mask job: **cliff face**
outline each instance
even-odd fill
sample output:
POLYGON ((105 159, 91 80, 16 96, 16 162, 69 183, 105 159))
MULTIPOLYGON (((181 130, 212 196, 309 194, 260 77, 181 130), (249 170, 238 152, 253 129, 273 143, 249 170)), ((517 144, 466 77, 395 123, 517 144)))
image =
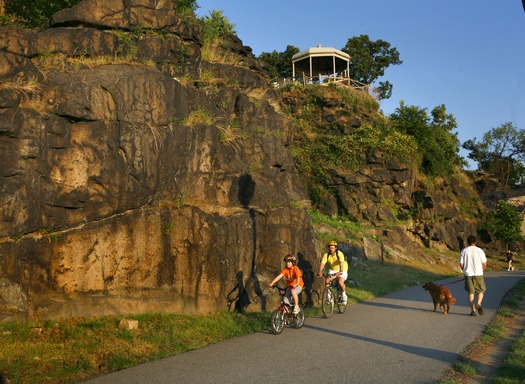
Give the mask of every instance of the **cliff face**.
POLYGON ((291 140, 291 122, 275 112, 270 103, 276 95, 266 90, 266 79, 253 69, 259 69, 248 48, 233 39, 230 44, 244 60, 242 68, 201 61, 202 32, 199 22, 185 23, 171 8, 171 1, 136 0, 129 2, 113 0, 85 0, 75 7, 55 13, 48 28, 38 32, 17 28, 0 28, 0 115, 1 198, 0 225, 0 314, 3 318, 30 317, 50 318, 164 310, 169 311, 202 312, 226 308, 227 294, 239 283, 245 287, 253 309, 266 309, 267 284, 282 269, 282 257, 288 253, 299 253, 304 270, 316 262, 319 245, 306 209, 308 198, 287 147, 291 140), (199 75, 203 70, 226 81, 208 83, 199 75), (112 64, 99 65, 103 58, 112 59, 112 64))
MULTIPOLYGON (((202 24, 181 19, 166 0, 85 0, 74 7, 56 13, 47 27, 37 32, 19 28, 0 28, 0 318, 54 318, 154 311, 205 312, 226 309, 228 298, 244 291, 240 305, 249 309, 266 310, 277 298, 265 287, 281 271, 284 254, 296 253, 306 278, 306 295, 317 282, 311 277, 319 262, 319 238, 306 211, 310 200, 289 148, 301 145, 301 131, 280 110, 292 111, 291 117, 306 110, 319 130, 335 135, 350 135, 354 128, 373 123, 378 114, 374 100, 356 106, 365 108, 350 114, 347 103, 335 94, 304 106, 303 91, 281 95, 269 88, 265 70, 234 35, 215 48, 222 60, 233 54, 234 61, 203 59, 202 24)), ((389 254, 403 259, 416 258, 437 262, 426 254, 429 249, 459 251, 468 235, 477 232, 482 205, 476 190, 464 175, 427 184, 411 166, 382 159, 381 153, 363 154, 367 164, 356 171, 330 170, 327 190, 320 195, 318 208, 327 215, 344 214, 371 225, 371 234, 383 239, 389 254)), ((377 244, 364 240, 345 245, 349 255, 374 259, 382 253, 377 244)), ((502 245, 485 238, 489 255, 502 245)))

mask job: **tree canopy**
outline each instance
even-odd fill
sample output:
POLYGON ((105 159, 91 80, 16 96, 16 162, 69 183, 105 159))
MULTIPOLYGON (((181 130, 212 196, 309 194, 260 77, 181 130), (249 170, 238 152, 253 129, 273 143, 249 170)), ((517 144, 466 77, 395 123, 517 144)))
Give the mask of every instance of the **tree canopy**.
POLYGON ((519 186, 524 184, 525 172, 525 130, 519 130, 514 127, 512 123, 508 122, 498 127, 492 129, 484 134, 482 139, 478 142, 476 138, 467 141, 461 146, 469 152, 468 157, 476 162, 479 170, 482 170, 494 175, 503 185, 519 186))
POLYGON ((54 13, 62 9, 69 8, 80 2, 82 0, 5 0, 5 14, 14 16, 19 23, 30 28, 35 28, 40 26, 47 22, 54 13))
POLYGON ((515 208, 507 202, 500 200, 498 203, 497 209, 489 214, 487 218, 488 222, 487 227, 498 240, 508 243, 523 240, 523 235, 521 231, 521 227, 523 219, 521 218, 515 208))
MULTIPOLYGON (((402 64, 399 53, 396 48, 391 48, 391 44, 383 40, 371 41, 368 35, 359 35, 361 36, 349 38, 345 46, 342 51, 350 55, 350 77, 363 83, 370 85, 380 77, 384 75, 385 69, 392 65, 398 65, 402 64)), ((380 82, 376 89, 380 99, 386 99, 391 96, 393 85, 387 81, 385 82, 380 82)))
POLYGON ((292 59, 293 55, 299 52, 299 48, 298 48, 289 44, 284 52, 280 52, 274 51, 270 53, 268 52, 262 52, 258 59, 267 63, 270 65, 270 71, 272 78, 287 78, 292 77, 293 73, 292 68, 292 59))
POLYGON ((405 105, 404 101, 400 101, 400 106, 390 115, 390 122, 396 130, 414 137, 422 154, 422 167, 424 172, 429 175, 446 177, 454 173, 456 169, 462 162, 459 153, 459 141, 456 134, 451 132, 457 125, 455 117, 451 114, 447 114, 445 105, 440 105, 434 108, 429 116, 426 108, 405 105))
POLYGON ((201 19, 204 23, 203 34, 203 38, 205 42, 211 39, 219 38, 226 35, 236 35, 235 24, 232 24, 228 18, 223 15, 223 11, 213 9, 215 10, 209 11, 208 15, 203 16, 201 19))
MULTIPOLYGON (((14 16, 19 23, 30 28, 36 28, 46 23, 52 16, 56 12, 62 9, 69 8, 79 3, 82 0, 0 0, 0 5, 4 5, 6 15, 14 16)), ((180 14, 182 18, 190 15, 194 15, 195 10, 199 7, 196 0, 172 0, 175 8, 180 14)))

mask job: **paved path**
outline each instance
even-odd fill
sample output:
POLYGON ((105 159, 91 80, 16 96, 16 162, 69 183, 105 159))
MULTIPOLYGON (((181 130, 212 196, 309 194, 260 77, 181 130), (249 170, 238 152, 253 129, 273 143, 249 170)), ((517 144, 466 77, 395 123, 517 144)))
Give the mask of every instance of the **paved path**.
MULTIPOLYGON (((334 314, 332 318, 308 317, 302 329, 285 328, 281 335, 273 335, 268 330, 212 345, 176 356, 166 358, 96 378, 85 382, 91 384, 150 384, 193 383, 236 384, 290 382, 299 383, 390 383, 435 383, 475 338, 480 335, 495 313, 505 293, 525 276, 525 271, 508 272, 490 272, 486 274, 487 292, 484 302, 485 316, 469 317, 470 311, 462 281, 448 285, 457 301, 447 316, 432 311, 433 307, 429 294, 419 285, 369 301, 349 306, 345 314, 334 314)), ((446 285, 459 279, 451 277, 438 283, 446 285)))

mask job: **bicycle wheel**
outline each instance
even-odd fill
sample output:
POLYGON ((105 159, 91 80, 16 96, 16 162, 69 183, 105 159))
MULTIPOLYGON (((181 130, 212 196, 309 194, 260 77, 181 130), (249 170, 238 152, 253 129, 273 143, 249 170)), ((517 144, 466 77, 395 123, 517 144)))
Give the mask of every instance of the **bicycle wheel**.
POLYGON ((342 292, 339 286, 333 288, 334 293, 336 297, 335 302, 335 306, 336 304, 339 313, 341 314, 345 312, 346 310, 346 306, 343 302, 342 296, 342 292))
POLYGON ((300 312, 295 315, 294 314, 293 323, 294 327, 297 329, 301 328, 303 326, 305 319, 305 315, 303 310, 301 306, 300 308, 300 312))
POLYGON ((342 298, 339 298, 337 305, 338 307, 338 312, 341 314, 343 314, 346 310, 347 305, 342 303, 342 298))
POLYGON ((272 312, 271 319, 271 330, 273 334, 279 334, 283 331, 284 327, 285 320, 284 317, 284 313, 278 309, 277 309, 272 312))
POLYGON ((332 316, 334 308, 334 300, 332 288, 328 287, 323 291, 322 302, 322 310, 325 318, 328 318, 332 316))
POLYGON ((319 294, 317 290, 312 290, 311 293, 311 302, 313 307, 318 307, 320 303, 320 298, 319 294))

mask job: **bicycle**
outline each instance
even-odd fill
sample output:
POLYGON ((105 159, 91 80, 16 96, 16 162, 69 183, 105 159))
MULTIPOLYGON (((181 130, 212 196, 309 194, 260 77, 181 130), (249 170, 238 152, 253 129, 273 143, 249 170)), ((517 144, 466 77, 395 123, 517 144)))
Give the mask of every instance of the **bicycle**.
POLYGON ((293 314, 293 303, 290 304, 285 297, 285 293, 288 288, 282 288, 274 285, 274 289, 278 289, 280 297, 280 302, 279 307, 272 312, 270 322, 272 334, 280 334, 283 330, 285 325, 293 325, 297 329, 301 328, 304 324, 305 316, 303 309, 300 305, 299 307, 300 311, 296 314, 293 314))
POLYGON ((306 308, 318 307, 320 303, 320 296, 317 290, 314 289, 309 292, 309 295, 306 291, 302 291, 299 295, 299 303, 301 307, 306 308))
POLYGON ((346 310, 346 305, 343 300, 342 294, 342 290, 338 282, 338 278, 336 278, 335 274, 323 274, 324 279, 328 277, 331 279, 329 286, 325 287, 322 297, 322 309, 324 317, 327 318, 331 317, 333 313, 335 305, 337 305, 338 311, 342 315, 346 310))

